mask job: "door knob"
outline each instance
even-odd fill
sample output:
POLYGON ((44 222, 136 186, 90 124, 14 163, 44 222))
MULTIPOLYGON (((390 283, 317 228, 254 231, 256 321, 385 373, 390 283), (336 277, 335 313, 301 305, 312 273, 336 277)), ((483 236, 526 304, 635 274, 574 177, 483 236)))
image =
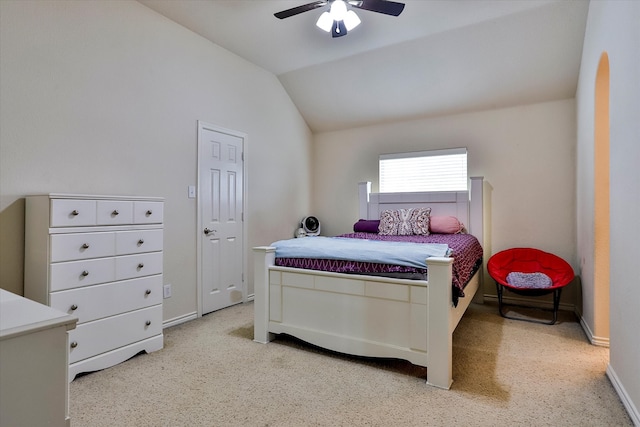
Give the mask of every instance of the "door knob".
POLYGON ((207 235, 209 235, 210 233, 214 233, 218 230, 214 230, 207 228, 204 229, 204 234, 207 235))

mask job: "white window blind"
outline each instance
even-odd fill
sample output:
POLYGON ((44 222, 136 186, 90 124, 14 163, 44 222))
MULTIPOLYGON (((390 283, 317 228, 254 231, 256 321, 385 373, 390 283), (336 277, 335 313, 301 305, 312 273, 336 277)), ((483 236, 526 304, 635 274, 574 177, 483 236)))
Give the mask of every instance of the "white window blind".
POLYGON ((428 151, 379 155, 379 189, 380 193, 399 192, 466 191, 468 179, 467 170, 467 148, 436 150, 428 151))

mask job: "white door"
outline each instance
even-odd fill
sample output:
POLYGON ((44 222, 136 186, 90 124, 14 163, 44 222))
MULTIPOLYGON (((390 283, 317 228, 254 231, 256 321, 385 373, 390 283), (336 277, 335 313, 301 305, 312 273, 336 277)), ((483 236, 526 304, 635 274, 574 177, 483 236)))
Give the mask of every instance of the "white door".
POLYGON ((199 217, 200 253, 201 306, 203 315, 244 301, 243 272, 243 150, 245 135, 199 123, 198 150, 199 188, 198 208, 200 213, 199 217))

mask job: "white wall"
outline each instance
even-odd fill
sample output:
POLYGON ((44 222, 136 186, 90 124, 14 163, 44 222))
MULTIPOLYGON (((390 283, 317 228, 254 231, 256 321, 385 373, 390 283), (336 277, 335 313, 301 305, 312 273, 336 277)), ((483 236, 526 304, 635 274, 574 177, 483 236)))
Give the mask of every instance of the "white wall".
MULTIPOLYGON (((384 153, 401 152, 460 147, 468 147, 468 168, 470 176, 484 176, 487 184, 488 206, 488 239, 484 245, 486 262, 491 254, 507 248, 520 246, 535 247, 554 253, 565 259, 576 269, 575 236, 575 100, 562 100, 553 102, 443 117, 387 124, 314 135, 314 187, 312 204, 326 234, 351 232, 353 224, 358 219, 357 182, 372 181, 372 191, 378 191, 378 155, 384 153)), ((573 284, 566 289, 562 299, 563 303, 574 304, 576 291, 573 284)), ((485 280, 485 293, 495 294, 495 283, 491 280, 485 280)))
POLYGON ((579 255, 584 261, 583 277, 584 301, 583 321, 594 331, 593 234, 594 203, 593 195, 594 99, 595 77, 601 53, 608 52, 610 71, 610 294, 610 362, 608 373, 636 424, 640 425, 640 334, 637 329, 640 324, 640 281, 637 268, 640 257, 640 169, 638 165, 640 158, 640 50, 640 2, 634 1, 597 2, 591 1, 589 10, 577 96, 577 118, 578 236, 583 236, 578 242, 579 255))
MULTIPOLYGON (((226 51, 134 1, 41 1, 1 0, 0 5, 0 103, 0 287, 22 295, 23 232, 24 195, 53 192, 160 196, 165 198, 165 283, 173 284, 173 297, 165 300, 164 320, 176 318, 196 312, 196 200, 187 198, 187 186, 196 184, 197 119, 248 134, 246 165, 248 184, 248 249, 290 235, 297 220, 308 211, 310 183, 309 163, 311 140, 310 131, 275 76, 226 51)), ((247 284, 252 284, 252 268, 248 268, 247 284)))

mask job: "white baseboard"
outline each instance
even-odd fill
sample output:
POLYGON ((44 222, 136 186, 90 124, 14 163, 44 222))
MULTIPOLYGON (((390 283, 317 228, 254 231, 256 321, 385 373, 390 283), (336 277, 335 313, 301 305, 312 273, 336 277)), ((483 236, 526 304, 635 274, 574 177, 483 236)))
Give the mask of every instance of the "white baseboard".
POLYGON ((179 324, 187 322, 193 320, 197 319, 197 312, 193 312, 187 314, 163 321, 163 329, 178 325, 179 324))
MULTIPOLYGON (((163 329, 178 325, 189 321, 196 320, 198 317, 197 312, 187 313, 187 314, 170 319, 163 321, 163 329)), ((254 299, 254 294, 250 294, 244 302, 252 302, 254 299)))
POLYGON ((638 409, 633 402, 627 393, 623 385, 620 381, 617 375, 609 363, 606 369, 606 373, 621 400, 631 419, 635 426, 640 426, 640 413, 638 409))
POLYGON ((610 341, 608 337, 599 337, 594 335, 589 326, 585 321, 583 317, 579 316, 581 326, 591 344, 596 346, 609 347, 610 345, 610 341))

